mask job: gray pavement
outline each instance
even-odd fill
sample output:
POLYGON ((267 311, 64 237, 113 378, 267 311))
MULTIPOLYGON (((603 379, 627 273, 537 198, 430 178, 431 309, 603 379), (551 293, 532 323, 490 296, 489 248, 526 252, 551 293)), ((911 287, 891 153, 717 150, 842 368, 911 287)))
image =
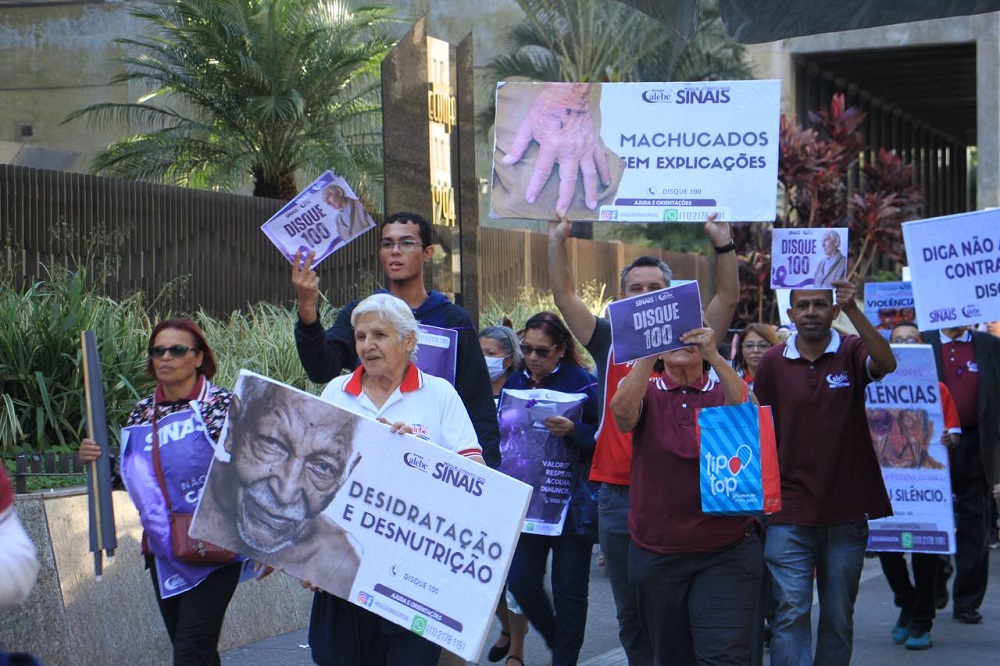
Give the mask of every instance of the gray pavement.
MULTIPOLYGON (((981 611, 985 619, 981 625, 965 625, 953 620, 951 605, 939 613, 932 632, 934 648, 924 652, 910 651, 892 644, 889 635, 898 613, 892 602, 892 596, 876 559, 866 559, 855 615, 854 665, 907 666, 961 664, 983 666, 1000 663, 1000 549, 991 552, 991 574, 990 587, 981 611)), ((625 666, 626 662, 618 641, 614 607, 608 582, 596 559, 592 566, 587 634, 580 658, 580 666, 625 666)), ((312 663, 306 641, 306 630, 294 632, 225 652, 221 663, 233 666, 308 666, 312 663)), ((529 631, 526 644, 525 666, 543 666, 548 663, 549 654, 537 633, 529 631)), ((491 646, 499 635, 499 625, 495 622, 485 646, 491 646)), ((473 664, 487 664, 485 653, 473 664)))

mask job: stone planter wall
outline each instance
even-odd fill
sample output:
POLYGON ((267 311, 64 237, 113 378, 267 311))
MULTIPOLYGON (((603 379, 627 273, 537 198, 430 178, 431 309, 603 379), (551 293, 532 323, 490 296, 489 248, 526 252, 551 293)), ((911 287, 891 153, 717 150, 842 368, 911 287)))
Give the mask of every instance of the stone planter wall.
MULTIPOLYGON (((170 646, 158 610, 151 581, 140 552, 141 528, 136 510, 125 492, 114 492, 118 548, 113 562, 104 566, 103 580, 96 582, 89 548, 87 495, 82 489, 17 496, 16 506, 21 520, 37 547, 42 565, 37 584, 28 600, 20 606, 0 610, 0 642, 7 650, 31 652, 49 666, 124 664, 171 664, 170 646)), ((298 580, 277 572, 263 581, 250 581, 239 585, 228 610, 219 647, 221 651, 305 627, 308 622, 311 594, 300 587, 298 580)))

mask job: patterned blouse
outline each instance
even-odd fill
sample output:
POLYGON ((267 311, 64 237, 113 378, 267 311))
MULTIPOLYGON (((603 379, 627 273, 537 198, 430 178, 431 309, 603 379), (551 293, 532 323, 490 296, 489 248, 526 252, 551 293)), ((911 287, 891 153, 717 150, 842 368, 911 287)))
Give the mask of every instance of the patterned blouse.
MULTIPOLYGON (((228 390, 217 386, 204 379, 204 394, 200 382, 192 394, 179 401, 161 401, 157 403, 157 415, 159 419, 168 415, 188 408, 190 401, 206 394, 200 401, 201 414, 211 438, 217 442, 227 415, 232 398, 232 393, 228 390)), ((142 425, 152 424, 154 394, 137 403, 129 415, 125 426, 142 425)))

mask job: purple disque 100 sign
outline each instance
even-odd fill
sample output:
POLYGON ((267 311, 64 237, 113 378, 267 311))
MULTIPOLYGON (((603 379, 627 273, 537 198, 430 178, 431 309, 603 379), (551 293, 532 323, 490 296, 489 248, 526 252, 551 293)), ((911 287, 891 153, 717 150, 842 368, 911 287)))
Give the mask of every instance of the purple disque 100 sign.
POLYGON ((693 282, 610 303, 609 309, 612 331, 614 358, 618 364, 641 358, 652 356, 681 347, 680 336, 688 331, 702 326, 701 298, 697 283, 693 282))

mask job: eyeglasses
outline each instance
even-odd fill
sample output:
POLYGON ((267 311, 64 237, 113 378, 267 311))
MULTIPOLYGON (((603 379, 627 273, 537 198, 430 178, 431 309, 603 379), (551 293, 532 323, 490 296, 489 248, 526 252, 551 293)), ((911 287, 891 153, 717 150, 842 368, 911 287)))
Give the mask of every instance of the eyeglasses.
POLYGON ((199 349, 194 347, 190 347, 183 345, 174 345, 169 347, 163 346, 156 346, 148 348, 148 354, 150 358, 161 359, 169 352, 172 358, 180 358, 184 356, 190 351, 199 351, 199 349))
POLYGON ((764 342, 759 343, 745 343, 741 345, 742 349, 746 351, 765 351, 772 346, 770 343, 764 342))
POLYGON ((919 338, 911 336, 909 337, 895 337, 891 338, 890 342, 894 344, 914 344, 920 342, 919 338))
POLYGON ((554 349, 551 347, 533 347, 521 344, 520 347, 522 354, 526 357, 534 353, 539 358, 543 359, 548 357, 554 349))
POLYGON ((415 252, 424 246, 420 241, 412 240, 393 241, 389 240, 381 240, 379 247, 380 251, 392 252, 397 247, 402 254, 409 254, 415 252))

